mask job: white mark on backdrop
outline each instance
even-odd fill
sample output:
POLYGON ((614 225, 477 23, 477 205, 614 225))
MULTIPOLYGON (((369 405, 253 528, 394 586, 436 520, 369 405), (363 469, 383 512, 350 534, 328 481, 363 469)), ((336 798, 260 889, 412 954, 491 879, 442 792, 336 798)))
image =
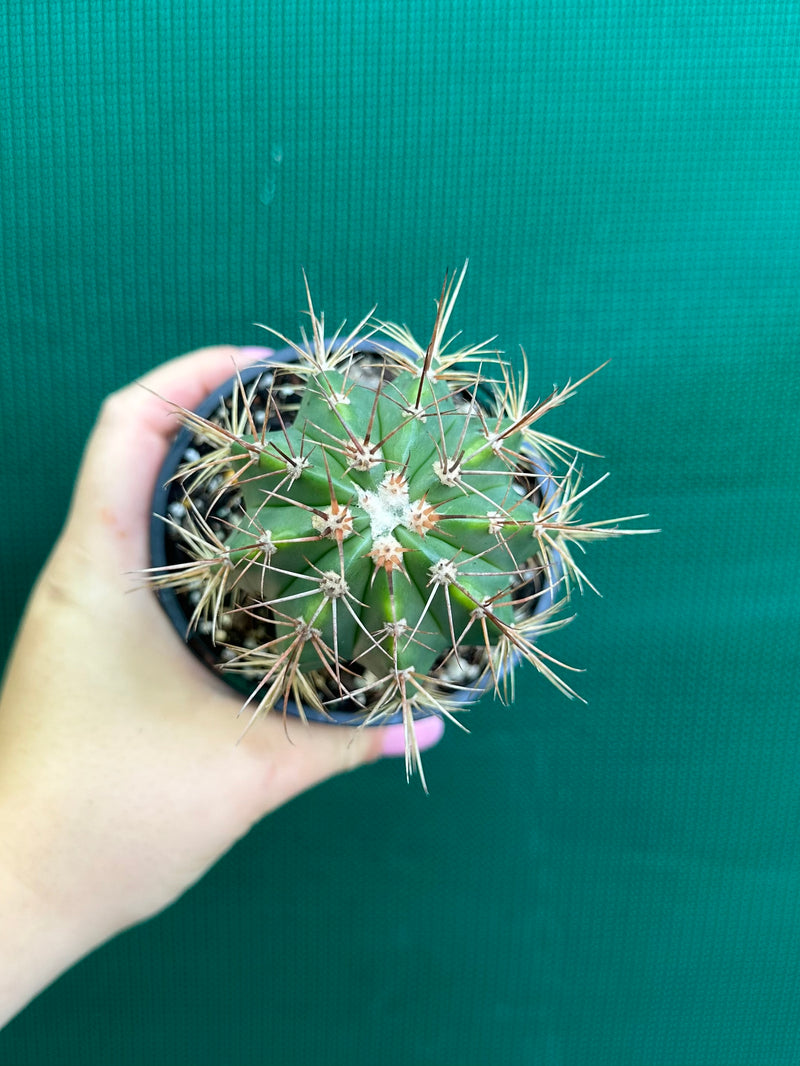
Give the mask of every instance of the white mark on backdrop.
POLYGON ((270 165, 261 188, 259 199, 262 204, 266 206, 270 205, 274 199, 277 188, 278 171, 283 159, 283 149, 281 144, 272 144, 270 151, 270 165))

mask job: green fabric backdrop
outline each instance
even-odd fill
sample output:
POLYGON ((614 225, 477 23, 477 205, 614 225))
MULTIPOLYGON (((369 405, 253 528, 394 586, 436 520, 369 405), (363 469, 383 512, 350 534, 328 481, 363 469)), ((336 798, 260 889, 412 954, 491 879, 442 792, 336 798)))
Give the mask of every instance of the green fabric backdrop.
POLYGON ((319 788, 260 825, 170 912, 110 943, 51 987, 0 1036, 0 1063, 28 1064, 416 1066, 795 1066, 800 1060, 800 777, 798 527, 800 272, 800 5, 780 0, 461 0, 274 0, 6 0, 1 9, 2 426, 2 652, 8 648, 25 596, 63 517, 82 444, 103 394, 168 356, 212 342, 263 343, 257 320, 296 336, 302 315, 302 267, 331 322, 371 308, 425 332, 445 268, 472 260, 455 321, 469 339, 497 333, 504 348, 528 350, 536 393, 612 360, 550 427, 604 453, 613 476, 596 494, 597 513, 649 512, 663 534, 597 547, 588 570, 606 597, 581 600, 577 620, 546 647, 582 667, 580 706, 526 674, 514 708, 485 702, 426 759, 431 796, 405 784, 399 763, 383 763, 319 788))

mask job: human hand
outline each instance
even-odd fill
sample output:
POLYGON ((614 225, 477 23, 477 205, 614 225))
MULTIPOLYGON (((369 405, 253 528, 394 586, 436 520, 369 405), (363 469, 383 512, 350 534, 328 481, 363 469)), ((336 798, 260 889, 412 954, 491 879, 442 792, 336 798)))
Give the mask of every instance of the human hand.
MULTIPOLYGON (((106 400, 85 452, 68 520, 31 596, 9 665, 0 704, 0 897, 6 901, 0 939, 0 1022, 66 967, 111 935, 161 910, 193 883, 262 816, 326 777, 404 749, 401 727, 358 729, 294 722, 287 729, 279 714, 257 721, 241 741, 240 699, 186 650, 153 596, 133 575, 147 567, 151 491, 177 423, 170 402, 190 409, 255 353, 230 347, 203 349, 166 364, 106 400)), ((433 717, 416 725, 421 749, 440 738, 442 723, 433 717)))

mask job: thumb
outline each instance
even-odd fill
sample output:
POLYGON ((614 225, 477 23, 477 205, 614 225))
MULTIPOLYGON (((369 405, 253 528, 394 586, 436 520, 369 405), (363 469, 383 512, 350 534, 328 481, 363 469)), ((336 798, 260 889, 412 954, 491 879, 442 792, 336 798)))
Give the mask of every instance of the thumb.
POLYGON ((288 740, 280 758, 272 762, 268 804, 272 807, 329 778, 382 758, 405 757, 408 771, 421 770, 418 754, 438 744, 444 732, 444 723, 440 718, 432 716, 415 721, 408 731, 403 723, 381 727, 360 727, 294 722, 290 724, 271 720, 282 730, 286 729, 288 740))

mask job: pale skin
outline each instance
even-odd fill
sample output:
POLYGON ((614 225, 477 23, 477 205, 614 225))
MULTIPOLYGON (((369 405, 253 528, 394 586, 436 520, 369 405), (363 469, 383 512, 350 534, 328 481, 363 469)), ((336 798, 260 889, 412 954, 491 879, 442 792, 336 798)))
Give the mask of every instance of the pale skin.
MULTIPOLYGON (((0 704, 0 1026, 69 966, 115 934, 150 917, 174 901, 263 816, 328 777, 403 749, 395 727, 358 730, 293 722, 288 732, 279 713, 258 720, 242 739, 241 700, 188 654, 152 595, 134 575, 149 565, 147 550, 151 492, 177 421, 168 401, 191 408, 251 356, 227 346, 204 349, 167 363, 107 399, 87 446, 67 522, 31 595, 7 669, 0 704)), ((430 718, 419 733, 420 747, 429 747, 441 736, 441 722, 430 718)))

